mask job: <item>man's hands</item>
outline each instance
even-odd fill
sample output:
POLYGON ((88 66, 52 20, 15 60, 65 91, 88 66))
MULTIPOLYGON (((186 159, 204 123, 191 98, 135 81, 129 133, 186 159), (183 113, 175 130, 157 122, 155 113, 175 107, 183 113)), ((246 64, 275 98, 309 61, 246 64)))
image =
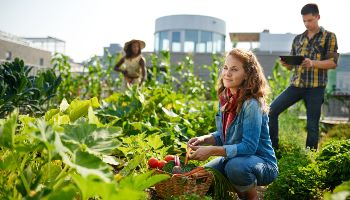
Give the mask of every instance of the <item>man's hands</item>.
POLYGON ((308 68, 313 67, 314 67, 314 61, 308 58, 305 58, 301 65, 308 68))
MULTIPOLYGON (((305 58, 302 63, 301 66, 309 68, 314 67, 314 61, 309 58, 305 58)), ((290 65, 281 60, 280 61, 283 66, 284 66, 289 70, 293 69, 292 68, 292 65, 290 65)))
POLYGON ((289 70, 291 70, 292 69, 292 65, 290 65, 284 62, 284 61, 280 59, 280 63, 289 70))

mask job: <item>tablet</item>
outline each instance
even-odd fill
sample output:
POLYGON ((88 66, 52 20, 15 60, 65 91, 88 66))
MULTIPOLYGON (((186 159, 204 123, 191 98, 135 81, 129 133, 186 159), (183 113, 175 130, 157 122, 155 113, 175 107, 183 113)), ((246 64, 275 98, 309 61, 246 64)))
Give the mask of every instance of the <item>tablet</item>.
POLYGON ((283 62, 284 61, 286 64, 293 65, 301 65, 302 61, 303 63, 304 57, 302 56, 297 56, 290 55, 286 56, 279 56, 283 62))

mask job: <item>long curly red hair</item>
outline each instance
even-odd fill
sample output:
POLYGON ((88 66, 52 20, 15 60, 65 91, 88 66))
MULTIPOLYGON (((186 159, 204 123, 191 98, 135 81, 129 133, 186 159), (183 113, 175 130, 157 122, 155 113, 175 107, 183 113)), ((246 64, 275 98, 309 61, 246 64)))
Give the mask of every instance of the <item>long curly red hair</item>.
MULTIPOLYGON (((237 48, 235 48, 230 51, 226 57, 231 56, 237 59, 243 64, 243 68, 247 76, 247 79, 243 81, 240 87, 240 93, 238 101, 237 113, 239 112, 244 102, 248 99, 255 98, 260 104, 263 112, 268 113, 269 109, 267 102, 268 95, 270 91, 270 88, 266 79, 264 75, 263 70, 254 53, 250 51, 237 48)), ((225 89, 223 82, 223 75, 221 72, 217 85, 217 92, 218 96, 222 95, 222 94, 225 89)))

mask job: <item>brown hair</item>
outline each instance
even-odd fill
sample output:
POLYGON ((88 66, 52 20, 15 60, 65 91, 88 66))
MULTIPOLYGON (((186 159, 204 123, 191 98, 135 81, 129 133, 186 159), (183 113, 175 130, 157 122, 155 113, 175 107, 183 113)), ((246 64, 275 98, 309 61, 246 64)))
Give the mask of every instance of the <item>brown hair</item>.
POLYGON ((139 42, 135 41, 131 42, 130 43, 130 44, 126 46, 125 51, 126 55, 124 56, 128 59, 133 58, 139 56, 141 53, 141 46, 139 42), (133 43, 137 43, 139 47, 138 53, 135 55, 134 55, 131 47, 133 43))
POLYGON ((301 15, 313 14, 312 15, 314 16, 319 14, 319 10, 317 4, 311 3, 310 4, 306 4, 301 10, 301 15))
MULTIPOLYGON (((240 93, 238 101, 237 112, 239 112, 244 102, 248 99, 255 98, 260 104, 263 112, 268 113, 269 108, 266 102, 268 94, 270 91, 267 81, 263 73, 263 70, 255 55, 250 51, 242 49, 234 48, 228 53, 227 57, 232 56, 237 59, 243 64, 243 68, 247 76, 247 80, 244 80, 240 88, 240 93)), ((223 84, 223 75, 221 72, 217 85, 217 93, 219 97, 221 95, 225 88, 223 84)))

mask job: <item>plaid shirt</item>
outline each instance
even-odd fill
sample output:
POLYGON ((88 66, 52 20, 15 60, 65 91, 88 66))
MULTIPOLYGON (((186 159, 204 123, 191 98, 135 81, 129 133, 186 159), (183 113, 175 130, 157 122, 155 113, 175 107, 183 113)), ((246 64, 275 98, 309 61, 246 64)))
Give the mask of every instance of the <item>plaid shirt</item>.
MULTIPOLYGON (((337 50, 338 48, 336 36, 334 33, 327 31, 322 27, 320 27, 320 31, 316 34, 310 40, 307 36, 307 31, 299 35, 294 38, 292 46, 291 55, 299 55, 303 56, 312 60, 333 60, 336 64, 338 56, 337 50)), ((291 85, 297 87, 304 88, 325 87, 327 84, 327 69, 320 69, 316 66, 311 68, 300 66, 294 66, 293 72, 291 80, 291 85)))

